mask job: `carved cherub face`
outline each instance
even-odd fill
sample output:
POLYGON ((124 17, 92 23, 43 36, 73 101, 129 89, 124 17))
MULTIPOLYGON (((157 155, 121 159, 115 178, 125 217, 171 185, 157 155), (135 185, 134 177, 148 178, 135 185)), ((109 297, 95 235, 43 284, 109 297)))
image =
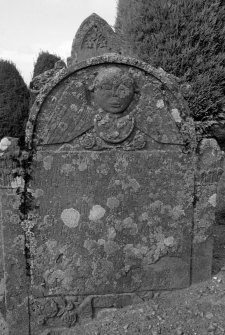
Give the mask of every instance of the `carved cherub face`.
POLYGON ((121 113, 128 107, 134 95, 134 83, 132 78, 128 74, 124 72, 120 69, 116 67, 110 67, 110 68, 102 70, 95 79, 93 88, 94 94, 94 99, 97 105, 103 109, 106 112, 113 114, 121 113))

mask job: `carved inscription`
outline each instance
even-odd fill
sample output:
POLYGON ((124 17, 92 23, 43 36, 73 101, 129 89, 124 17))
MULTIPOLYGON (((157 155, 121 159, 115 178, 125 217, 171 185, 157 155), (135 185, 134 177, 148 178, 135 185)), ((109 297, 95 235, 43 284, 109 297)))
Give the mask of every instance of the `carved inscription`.
POLYGON ((72 65, 98 55, 104 55, 105 53, 112 52, 116 53, 121 52, 121 43, 116 34, 108 23, 94 12, 93 14, 83 21, 78 30, 73 41, 71 53, 71 57, 68 58, 67 61, 68 66, 72 65))
POLYGON ((66 297, 63 296, 59 297, 54 297, 42 298, 34 300, 31 305, 31 313, 33 317, 33 321, 38 325, 38 327, 42 326, 55 327, 65 327, 69 328, 74 326, 78 322, 84 319, 92 319, 93 315, 92 296, 84 298, 83 296, 74 296, 66 297))
POLYGON ((223 169, 219 167, 219 168, 206 171, 202 171, 200 177, 200 181, 201 185, 205 185, 217 183, 222 175, 223 173, 223 169))
POLYGON ((32 305, 31 308, 32 313, 35 317, 36 321, 40 326, 42 325, 53 326, 51 325, 58 326, 56 325, 70 327, 76 324, 77 318, 76 308, 74 302, 75 301, 69 301, 64 298, 47 298, 43 299, 35 300, 32 305))
POLYGON ((94 49, 95 50, 100 49, 107 48, 107 40, 97 25, 94 25, 87 33, 82 44, 82 48, 94 49))
POLYGON ((32 327, 35 323, 35 328, 50 327, 65 327, 69 328, 73 327, 77 324, 93 319, 97 316, 100 311, 111 308, 121 308, 128 305, 140 303, 147 300, 152 296, 152 291, 146 291, 144 292, 123 294, 95 295, 91 295, 84 298, 83 296, 68 296, 39 298, 33 301, 31 305, 32 327))
POLYGON ((10 159, 0 159, 0 187, 11 187, 12 175, 12 171, 15 167, 16 169, 16 163, 14 162, 10 159))

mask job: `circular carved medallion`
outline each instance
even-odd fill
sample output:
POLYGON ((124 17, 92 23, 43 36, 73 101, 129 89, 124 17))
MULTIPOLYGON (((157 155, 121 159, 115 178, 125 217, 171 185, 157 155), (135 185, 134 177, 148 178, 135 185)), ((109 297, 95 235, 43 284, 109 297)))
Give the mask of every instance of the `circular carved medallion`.
POLYGON ((97 114, 94 122, 97 135, 105 141, 107 142, 114 143, 119 143, 123 141, 128 138, 133 130, 134 126, 134 119, 132 116, 128 115, 119 118, 114 116, 110 114, 101 115, 97 114))

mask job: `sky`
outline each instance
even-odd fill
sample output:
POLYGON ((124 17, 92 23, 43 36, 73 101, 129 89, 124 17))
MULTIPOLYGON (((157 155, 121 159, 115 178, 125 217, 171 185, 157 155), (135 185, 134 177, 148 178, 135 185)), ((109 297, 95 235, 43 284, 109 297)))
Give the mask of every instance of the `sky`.
POLYGON ((27 84, 31 81, 34 64, 40 51, 47 51, 51 53, 56 54, 66 61, 66 57, 70 57, 72 42, 77 30, 84 19, 93 13, 96 13, 108 22, 113 27, 115 22, 116 14, 117 0, 0 0, 0 58, 12 61, 20 72, 27 84))

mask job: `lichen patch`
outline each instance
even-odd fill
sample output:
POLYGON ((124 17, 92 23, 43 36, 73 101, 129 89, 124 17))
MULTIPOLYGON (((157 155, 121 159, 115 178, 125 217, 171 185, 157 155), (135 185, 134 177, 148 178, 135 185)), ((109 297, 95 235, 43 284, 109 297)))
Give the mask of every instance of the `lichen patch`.
POLYGON ((118 198, 114 197, 111 197, 107 199, 107 206, 111 209, 117 208, 119 206, 120 202, 118 198))
POLYGON ((160 100, 158 100, 156 104, 157 108, 164 108, 165 104, 164 106, 164 102, 161 98, 160 100))
POLYGON ((8 149, 7 148, 11 145, 11 141, 6 137, 4 137, 0 142, 0 150, 4 151, 8 149))
POLYGON ((216 206, 216 202, 217 194, 213 194, 209 199, 208 201, 215 209, 216 206))
POLYGON ((14 189, 19 188, 19 187, 23 188, 25 184, 24 179, 21 177, 16 177, 11 183, 11 187, 14 189))
POLYGON ((106 211, 102 206, 98 205, 94 205, 90 211, 89 218, 91 221, 95 221, 99 220, 104 217, 104 216, 106 212, 106 211))
POLYGON ((114 227, 110 227, 109 229, 108 227, 108 239, 111 240, 115 238, 116 236, 116 231, 114 227))
POLYGON ((173 109, 172 109, 171 113, 175 121, 180 123, 182 120, 180 116, 179 110, 175 108, 173 109))
POLYGON ((111 255, 116 252, 120 249, 120 247, 116 242, 112 241, 108 241, 106 242, 105 242, 104 246, 104 250, 108 256, 111 255))
POLYGON ((53 159, 53 157, 51 156, 46 156, 43 160, 44 169, 46 170, 50 170, 52 165, 53 159))
POLYGON ((174 237, 171 236, 164 239, 164 244, 169 247, 169 246, 173 246, 175 241, 174 242, 174 237))
POLYGON ((78 226, 80 218, 80 213, 76 209, 72 208, 68 209, 64 209, 61 215, 61 218, 65 225, 70 228, 76 228, 78 226))

